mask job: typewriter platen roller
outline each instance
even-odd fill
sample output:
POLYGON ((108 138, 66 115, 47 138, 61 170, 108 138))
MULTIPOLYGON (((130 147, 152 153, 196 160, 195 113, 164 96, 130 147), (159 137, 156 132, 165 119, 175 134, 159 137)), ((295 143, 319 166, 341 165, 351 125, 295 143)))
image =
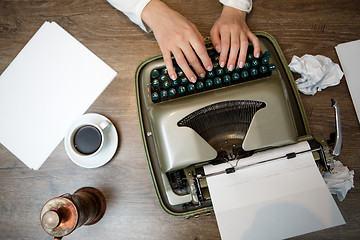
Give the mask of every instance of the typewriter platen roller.
MULTIPOLYGON (((174 81, 169 78, 161 55, 146 60, 137 69, 135 82, 140 125, 149 168, 160 203, 167 212, 173 215, 186 217, 206 213, 212 210, 211 197, 207 188, 206 177, 202 168, 205 164, 215 164, 245 158, 262 151, 308 140, 312 149, 320 171, 329 171, 329 165, 334 155, 338 155, 341 145, 341 130, 339 122, 337 129, 336 143, 333 151, 321 135, 311 135, 304 109, 295 84, 284 57, 275 39, 267 33, 257 32, 262 53, 259 59, 252 57, 252 47, 248 49, 247 65, 242 69, 238 68, 231 72, 218 66, 218 57, 208 39, 207 44, 209 55, 213 59, 214 69, 204 78, 198 80, 195 84, 189 83, 179 67, 175 67, 179 78, 174 81)), ((229 168, 218 174, 232 173, 236 168, 229 168)), ((338 117, 338 108, 334 100, 333 104, 338 117)))

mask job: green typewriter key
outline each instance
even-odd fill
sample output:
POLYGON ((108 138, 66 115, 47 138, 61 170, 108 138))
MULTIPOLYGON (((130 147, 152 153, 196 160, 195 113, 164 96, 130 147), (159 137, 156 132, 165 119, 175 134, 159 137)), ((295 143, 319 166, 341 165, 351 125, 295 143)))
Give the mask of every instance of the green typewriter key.
POLYGON ((177 72, 178 77, 182 77, 185 76, 184 72, 180 71, 177 72))
POLYGON ((177 80, 172 80, 172 86, 176 87, 180 84, 179 80, 175 79, 177 80))
POLYGON ((269 64, 269 58, 268 57, 264 57, 262 60, 262 64, 266 65, 269 64))
POLYGON ((217 68, 216 71, 216 75, 219 76, 223 75, 224 74, 224 70, 220 68, 217 68))
POLYGON ((156 78, 159 77, 160 74, 158 70, 154 69, 153 71, 152 69, 151 76, 152 78, 156 78))
POLYGON ((152 82, 152 86, 155 87, 159 86, 160 83, 158 79, 154 79, 152 82))
POLYGON ((212 60, 214 62, 219 62, 219 56, 217 55, 213 57, 212 60))
POLYGON ((254 60, 254 57, 252 53, 249 53, 247 57, 247 58, 250 62, 253 58, 254 60))
POLYGON ((247 62, 244 64, 244 69, 249 69, 251 65, 249 64, 251 63, 247 62))
POLYGON ((232 75, 232 79, 236 81, 240 79, 240 75, 237 73, 233 73, 232 75))
POLYGON ((181 84, 184 85, 188 83, 188 79, 186 77, 182 77, 180 80, 181 84))
POLYGON ((215 72, 213 71, 208 71, 206 75, 207 75, 207 77, 211 78, 215 77, 215 72))
POLYGON ((264 53, 265 57, 270 58, 271 54, 270 55, 270 51, 267 51, 264 53))
POLYGON ((199 81, 197 82, 196 83, 196 89, 200 90, 203 89, 204 85, 203 82, 199 81))
POLYGON ((161 98, 166 98, 168 96, 168 92, 166 90, 162 90, 160 94, 161 94, 161 98))
POLYGON ((252 68, 250 71, 250 73, 252 76, 256 76, 258 74, 258 70, 256 68, 252 68))
POLYGON ((244 78, 250 77, 249 76, 249 75, 248 71, 244 70, 241 72, 241 77, 244 78))
POLYGON ((190 83, 192 84, 188 84, 187 89, 189 92, 194 91, 195 87, 194 84, 190 83))
POLYGON ((277 67, 273 64, 269 64, 269 69, 270 71, 274 71, 276 68, 277 67))
POLYGON ((257 59, 253 59, 251 63, 251 64, 253 67, 257 67, 259 65, 259 61, 257 59))
POLYGON ((184 86, 180 86, 178 89, 178 93, 182 94, 185 93, 186 90, 184 86))
POLYGON ((214 68, 218 68, 219 67, 219 63, 216 61, 212 63, 214 68))
POLYGON ((159 99, 159 94, 156 92, 154 92, 154 94, 153 92, 151 96, 153 101, 155 101, 159 99))
POLYGON ((211 79, 207 79, 205 82, 205 86, 208 87, 212 87, 213 85, 213 81, 211 79))
POLYGON ((234 70, 236 71, 240 71, 241 69, 237 64, 234 70))
POLYGON ((168 89, 170 86, 170 85, 169 81, 165 81, 165 83, 164 81, 162 85, 164 89, 168 89))
POLYGON ((160 81, 164 82, 165 81, 167 80, 167 76, 165 75, 161 75, 160 77, 160 81))
POLYGON ((169 90, 169 94, 170 96, 174 96, 176 94, 176 90, 174 88, 170 88, 169 90))
POLYGON ((224 82, 227 83, 231 81, 231 77, 229 75, 225 75, 224 78, 224 82))
POLYGON ((216 85, 220 85, 222 81, 221 82, 221 78, 217 77, 215 77, 214 80, 214 84, 216 85))
POLYGON ((267 71, 267 67, 265 66, 261 66, 260 69, 260 73, 266 73, 267 71))
POLYGON ((168 73, 168 72, 167 68, 163 68, 162 70, 162 74, 167 75, 168 73))

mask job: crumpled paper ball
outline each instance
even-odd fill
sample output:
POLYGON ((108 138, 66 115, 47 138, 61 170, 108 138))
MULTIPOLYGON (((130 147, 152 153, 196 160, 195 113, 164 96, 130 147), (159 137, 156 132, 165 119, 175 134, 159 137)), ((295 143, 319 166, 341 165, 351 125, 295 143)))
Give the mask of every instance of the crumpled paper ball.
POLYGON ((339 200, 342 201, 344 200, 348 191, 352 188, 354 188, 354 172, 352 169, 351 171, 339 161, 335 161, 331 167, 333 167, 332 171, 324 173, 323 176, 324 180, 332 194, 336 194, 339 200))
POLYGON ((330 58, 320 55, 313 56, 313 55, 306 54, 300 58, 296 56, 293 57, 289 65, 291 71, 301 74, 301 78, 297 79, 296 82, 298 88, 301 93, 308 95, 313 95, 317 92, 330 86, 334 86, 340 83, 341 78, 343 77, 343 73, 341 70, 339 65, 333 62, 330 58))

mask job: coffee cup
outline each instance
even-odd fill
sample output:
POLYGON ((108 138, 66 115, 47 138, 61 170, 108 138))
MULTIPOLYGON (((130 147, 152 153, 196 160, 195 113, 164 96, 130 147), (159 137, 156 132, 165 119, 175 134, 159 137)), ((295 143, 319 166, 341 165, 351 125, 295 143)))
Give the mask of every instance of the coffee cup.
POLYGON ((77 127, 73 130, 70 136, 70 145, 74 153, 82 157, 91 157, 99 153, 104 146, 106 140, 104 136, 104 132, 109 128, 110 124, 108 121, 104 121, 99 124, 91 123, 84 123, 77 127))

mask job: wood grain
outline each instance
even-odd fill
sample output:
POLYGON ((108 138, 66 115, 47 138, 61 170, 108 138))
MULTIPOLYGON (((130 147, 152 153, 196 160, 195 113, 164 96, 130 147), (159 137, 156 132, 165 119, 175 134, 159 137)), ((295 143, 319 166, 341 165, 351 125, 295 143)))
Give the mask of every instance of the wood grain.
MULTIPOLYGON (((39 216, 41 207, 49 199, 85 186, 92 186, 101 189, 106 195, 108 206, 104 218, 94 226, 82 226, 65 239, 220 239, 215 216, 209 216, 198 219, 186 219, 169 216, 160 207, 151 181, 146 162, 138 123, 134 84, 134 74, 137 67, 146 58, 159 54, 160 51, 152 33, 145 33, 104 0, 85 1, 77 0, 1 0, 0 5, 0 72, 2 73, 44 21, 55 21, 119 73, 116 78, 90 108, 87 112, 95 112, 109 117, 117 127, 120 139, 119 148, 114 158, 105 166, 95 169, 85 169, 77 166, 67 157, 62 141, 38 172, 30 170, 6 149, 0 144, 0 239, 51 239, 40 226, 39 216)), ((358 0, 321 0, 317 1, 305 0, 256 0, 253 4, 253 11, 248 17, 249 29, 269 32, 276 38, 286 58, 289 63, 293 55, 316 54, 328 56, 335 62, 339 63, 334 47, 340 43, 360 39, 360 5, 358 0)), ((343 78, 339 86, 329 88, 313 96, 301 96, 305 108, 312 132, 319 132, 327 136, 334 130, 334 114, 329 100, 336 97, 342 113, 343 147, 340 160, 357 174, 360 169, 360 129, 346 84, 343 78)), ((346 225, 301 236, 296 239, 357 239, 360 235, 360 190, 354 187, 348 194, 345 200, 337 203, 347 223, 346 225)), ((216 0, 164 1, 195 23, 203 36, 208 36, 212 26, 221 13, 221 4, 216 0)), ((359 186, 359 180, 355 174, 355 186, 359 186)))

